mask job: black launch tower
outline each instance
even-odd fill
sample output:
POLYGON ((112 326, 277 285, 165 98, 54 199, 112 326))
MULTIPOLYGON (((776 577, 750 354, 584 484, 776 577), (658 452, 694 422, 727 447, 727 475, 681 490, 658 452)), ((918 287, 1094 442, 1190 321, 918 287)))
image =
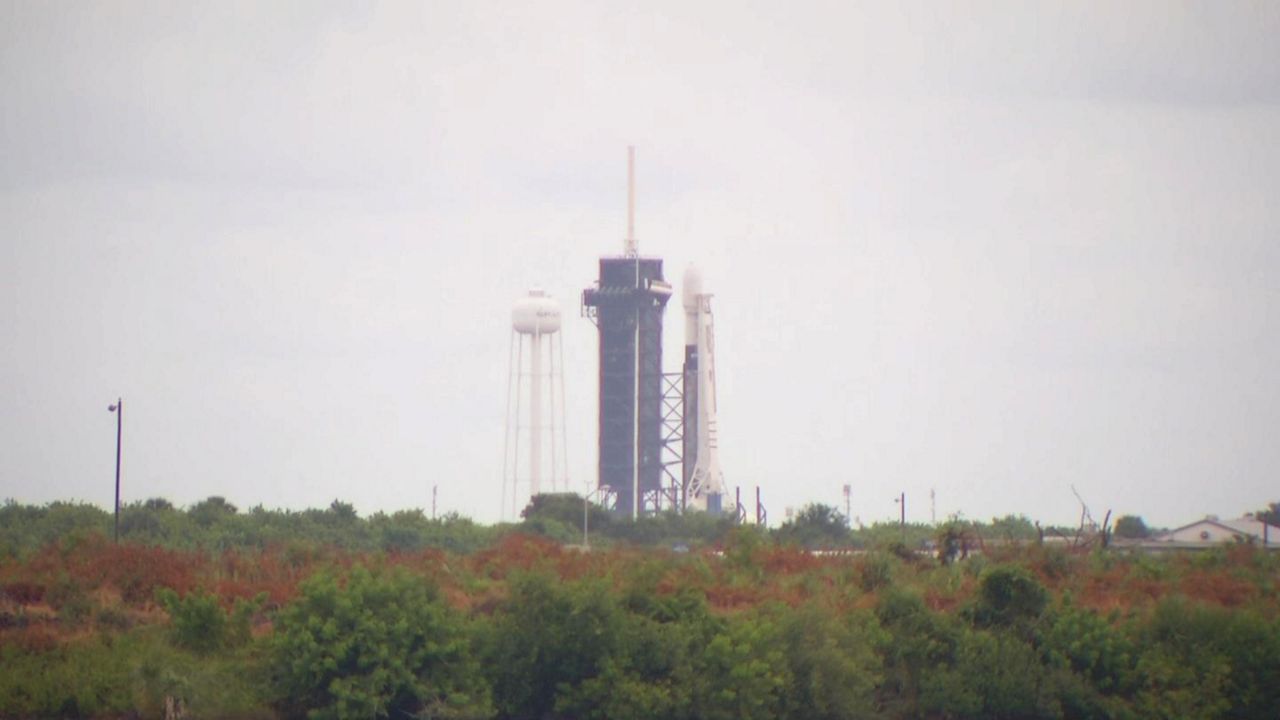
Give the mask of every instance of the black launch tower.
POLYGON ((597 285, 584 291, 582 301, 587 314, 594 319, 599 331, 599 484, 602 491, 613 495, 617 513, 633 517, 656 507, 663 486, 662 437, 663 394, 662 349, 663 313, 673 290, 663 277, 662 259, 633 256, 600 258, 597 285))

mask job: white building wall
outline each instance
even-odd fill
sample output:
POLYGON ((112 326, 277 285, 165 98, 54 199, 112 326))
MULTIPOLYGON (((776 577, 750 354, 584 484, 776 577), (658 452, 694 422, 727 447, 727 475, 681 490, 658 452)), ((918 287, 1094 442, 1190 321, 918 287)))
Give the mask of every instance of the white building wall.
POLYGON ((1269 545, 1280 544, 1280 528, 1269 526, 1258 520, 1249 517, 1232 520, 1225 520, 1206 519, 1158 536, 1155 540, 1170 542, 1205 543, 1215 543, 1252 540, 1261 543, 1265 537, 1269 545))
POLYGON ((1179 542, 1212 542, 1212 543, 1233 541, 1237 537, 1242 537, 1242 533, 1223 527, 1210 521, 1203 521, 1176 530, 1161 537, 1160 540, 1179 542))

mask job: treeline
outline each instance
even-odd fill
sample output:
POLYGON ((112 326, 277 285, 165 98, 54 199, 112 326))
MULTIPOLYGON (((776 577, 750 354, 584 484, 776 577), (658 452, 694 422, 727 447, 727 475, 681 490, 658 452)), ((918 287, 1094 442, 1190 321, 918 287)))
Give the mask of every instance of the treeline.
POLYGON ((748 527, 730 529, 721 551, 673 552, 624 547, 586 553, 534 536, 513 533, 465 555, 437 550, 363 552, 309 545, 187 550, 111 541, 101 534, 72 534, 0 565, 0 717, 313 717, 768 719, 783 718, 1273 718, 1280 703, 1280 557, 1246 545, 1166 558, 1096 551, 1081 555, 1028 543, 949 563, 891 549, 852 556, 814 556, 748 527))
MULTIPOLYGON (((210 497, 183 509, 160 497, 127 504, 121 508, 119 531, 122 542, 178 549, 203 549, 215 552, 231 549, 261 549, 288 544, 333 547, 355 552, 407 552, 434 548, 457 553, 470 553, 489 546, 511 532, 539 535, 564 544, 620 545, 694 549, 721 546, 735 525, 730 515, 664 513, 635 520, 619 517, 573 493, 537 495, 522 514, 521 522, 484 525, 452 513, 433 519, 419 509, 359 516, 352 505, 336 500, 327 508, 298 511, 267 509, 257 505, 245 512, 221 497, 210 497)), ((809 548, 875 548, 899 543, 918 550, 936 540, 943 529, 961 530, 971 539, 1035 541, 1042 531, 1024 516, 1009 516, 988 522, 951 520, 943 526, 885 523, 850 529, 843 515, 830 506, 815 504, 806 507, 769 533, 777 542, 809 548)), ((20 557, 47 544, 73 535, 98 533, 111 537, 115 531, 113 514, 94 505, 59 501, 42 506, 20 504, 10 500, 0 506, 0 557, 20 557)))
MULTIPOLYGON (((265 548, 277 545, 306 545, 336 547, 354 551, 439 549, 467 553, 486 546, 508 529, 482 526, 469 519, 452 514, 433 521, 420 510, 380 513, 361 519, 351 504, 335 500, 328 508, 298 511, 266 509, 259 505, 245 512, 216 495, 182 509, 159 497, 122 506, 118 531, 122 542, 178 549, 204 549, 216 552, 236 548, 265 548)), ((19 556, 68 536, 98 533, 110 537, 115 533, 113 514, 94 505, 64 502, 35 506, 7 501, 0 509, 0 555, 19 556)))

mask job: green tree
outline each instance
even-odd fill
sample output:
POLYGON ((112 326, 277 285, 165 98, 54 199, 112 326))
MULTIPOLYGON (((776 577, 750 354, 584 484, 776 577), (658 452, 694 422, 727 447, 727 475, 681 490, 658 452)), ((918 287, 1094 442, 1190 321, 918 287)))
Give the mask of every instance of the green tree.
POLYGON ((156 593, 157 600, 170 616, 172 642, 179 647, 201 654, 209 654, 231 646, 243 645, 249 641, 252 617, 267 600, 267 593, 261 593, 251 601, 238 599, 230 612, 224 610, 217 595, 195 591, 182 598, 170 588, 160 588, 156 593))
POLYGON ((747 576, 756 582, 763 578, 764 569, 760 561, 767 546, 766 531, 755 525, 740 525, 731 529, 725 540, 724 555, 725 565, 733 571, 747 576))
POLYGON ((1038 539, 1039 533, 1034 523, 1024 515, 1014 515, 1010 514, 1000 518, 993 518, 989 526, 980 530, 986 537, 1009 541, 1029 541, 1038 539))
POLYGON ((1010 633, 1000 631, 970 630, 960 634, 954 661, 924 676, 920 703, 926 717, 967 717, 997 720, 1020 720, 1024 718, 1060 718, 1062 713, 1039 656, 1033 647, 1010 633))
POLYGON ((412 715, 437 718, 484 718, 492 714, 488 691, 482 680, 462 619, 444 603, 434 585, 401 571, 373 573, 358 565, 342 585, 331 574, 316 575, 302 584, 300 597, 279 614, 273 646, 281 708, 288 716, 305 714, 311 718, 377 718, 412 715))
POLYGON ((924 546, 936 535, 936 527, 930 524, 918 523, 906 523, 904 540, 904 528, 896 521, 891 522, 878 522, 868 526, 858 528, 851 533, 851 542, 855 547, 886 548, 897 546, 909 551, 924 546))
POLYGON ((1268 524, 1274 526, 1280 526, 1280 502, 1271 502, 1267 507, 1254 513, 1255 518, 1268 524))
MULTIPOLYGON (((580 534, 584 512, 584 498, 576 493, 542 493, 532 497, 529 503, 521 512, 521 516, 525 521, 546 520, 553 520, 573 528, 577 528, 580 534)), ((590 502, 587 506, 588 512, 589 526, 593 532, 604 532, 612 523, 613 517, 604 507, 590 502)))
POLYGON ((379 512, 369 518, 368 525, 377 545, 383 550, 392 551, 412 551, 420 549, 424 546, 431 524, 421 509, 398 511, 391 515, 379 512))
POLYGON ((714 513, 696 512, 680 513, 669 510, 657 514, 642 516, 633 521, 628 518, 615 519, 601 531, 609 537, 639 545, 669 547, 681 544, 688 546, 708 545, 723 542, 731 531, 736 527, 733 516, 727 513, 714 513))
POLYGON ((161 498, 152 498, 142 502, 131 503, 121 508, 120 530, 122 539, 129 541, 147 544, 172 546, 185 544, 191 541, 194 529, 192 526, 193 518, 187 514, 175 509, 169 501, 161 498))
POLYGON ((618 628, 619 639, 612 652, 600 660, 600 672, 575 684, 565 684, 558 689, 555 709, 558 716, 588 720, 646 720, 650 718, 694 719, 692 678, 700 676, 705 647, 721 625, 710 616, 703 597, 687 590, 666 596, 657 594, 642 570, 621 599, 622 614, 618 628))
POLYGON ((226 518, 234 515, 239 511, 236 507, 221 496, 212 496, 195 504, 187 512, 188 516, 199 526, 207 528, 220 522, 226 518))
POLYGON ((1163 718, 1185 717, 1262 719, 1275 716, 1275 709, 1280 703, 1280 621, 1265 619, 1253 610, 1202 606, 1178 597, 1161 600, 1147 622, 1136 631, 1136 643, 1142 649, 1135 672, 1138 689, 1136 703, 1144 717, 1163 718))
POLYGON ((0 557, 19 557, 51 543, 71 537, 83 537, 91 535, 110 535, 112 526, 112 515, 91 504, 56 501, 44 506, 23 505, 9 498, 0 508, 0 557))
POLYGON ((1091 686, 1101 692, 1114 694, 1129 691, 1132 685, 1137 649, 1128 635, 1092 610, 1067 605, 1055 613, 1044 638, 1044 647, 1050 654, 1087 680, 1091 686))
POLYGON ((970 551, 979 547, 980 543, 971 523, 965 522, 954 518, 938 527, 934 539, 937 549, 938 559, 944 564, 949 564, 959 559, 964 559, 968 557, 970 551))
POLYGON ((601 582, 588 582, 565 584, 545 574, 525 574, 510 579, 508 600, 504 603, 488 628, 484 665, 491 680, 496 706, 501 716, 512 718, 541 718, 549 715, 563 696, 571 693, 583 681, 600 675, 611 661, 616 663, 623 637, 623 613, 616 600, 601 582))
POLYGON ((355 522, 359 519, 356 510, 352 504, 335 499, 331 504, 328 511, 339 524, 350 524, 355 522))
POLYGON ((1040 582, 1026 569, 1016 565, 1000 565, 984 574, 980 582, 979 593, 974 609, 974 620, 980 626, 991 626, 1008 627, 1029 624, 1039 619, 1048 604, 1048 593, 1040 582))
POLYGON ((174 644, 199 653, 209 653, 220 649, 225 645, 228 634, 228 619, 216 595, 194 592, 181 599, 172 589, 162 588, 156 592, 158 602, 171 617, 171 633, 174 644))
POLYGON ((703 672, 695 678, 694 716, 702 720, 771 720, 781 717, 784 693, 793 681, 783 649, 779 627, 772 616, 758 612, 733 618, 707 645, 703 659, 703 672))
POLYGON ((1149 536, 1150 532, 1142 517, 1130 515, 1123 515, 1115 520, 1114 531, 1116 537, 1127 539, 1141 539, 1149 536))
POLYGON ((811 503, 802 508, 793 519, 786 521, 775 533, 781 543, 798 545, 810 549, 844 547, 850 546, 850 535, 846 518, 832 506, 816 503, 811 503))
POLYGON ((779 640, 789 672, 782 717, 798 720, 837 720, 872 716, 876 708, 875 692, 882 679, 882 663, 877 651, 887 636, 871 616, 861 613, 839 615, 827 607, 813 602, 797 608, 774 608, 779 614, 779 640))

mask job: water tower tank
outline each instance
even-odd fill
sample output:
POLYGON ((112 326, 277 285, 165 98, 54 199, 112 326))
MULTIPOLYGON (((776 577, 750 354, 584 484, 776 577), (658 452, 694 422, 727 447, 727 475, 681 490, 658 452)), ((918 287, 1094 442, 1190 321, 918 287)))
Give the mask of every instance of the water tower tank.
POLYGON ((559 304, 542 290, 535 289, 529 291, 527 296, 517 300, 512 311, 512 323, 514 331, 524 334, 550 334, 560 330, 561 314, 559 304))

